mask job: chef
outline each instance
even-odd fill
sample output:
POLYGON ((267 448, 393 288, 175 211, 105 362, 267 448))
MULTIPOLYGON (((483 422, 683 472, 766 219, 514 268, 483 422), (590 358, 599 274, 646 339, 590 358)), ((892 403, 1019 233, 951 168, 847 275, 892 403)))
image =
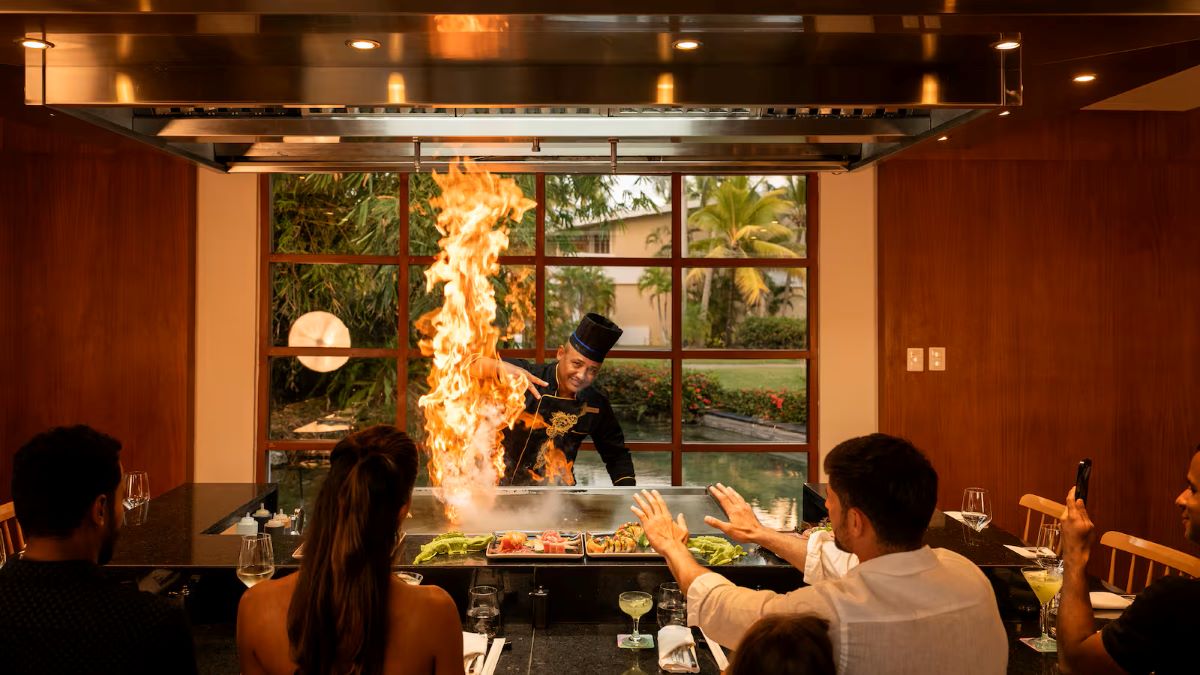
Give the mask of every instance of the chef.
POLYGON ((572 467, 582 441, 589 436, 605 464, 614 486, 634 486, 636 482, 631 454, 625 443, 623 431, 606 396, 592 385, 608 352, 621 336, 622 330, 606 317, 589 312, 564 344, 559 347, 554 361, 538 364, 518 359, 479 359, 475 373, 481 376, 494 375, 498 369, 523 378, 527 384, 525 411, 504 436, 505 472, 500 485, 575 485, 572 467))

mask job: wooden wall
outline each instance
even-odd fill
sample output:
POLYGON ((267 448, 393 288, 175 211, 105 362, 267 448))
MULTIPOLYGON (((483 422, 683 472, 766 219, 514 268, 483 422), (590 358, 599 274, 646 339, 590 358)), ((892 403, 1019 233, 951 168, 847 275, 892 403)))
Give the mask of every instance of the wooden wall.
POLYGON ((986 486, 996 497, 995 523, 1019 534, 1024 521, 1016 501, 1026 491, 1063 501, 1080 457, 1095 459, 1090 506, 1099 531, 1120 530, 1195 553, 1183 537, 1178 509, 1171 504, 1181 488, 1192 449, 1200 440, 1200 110, 1189 113, 1082 112, 1050 120, 992 120, 970 140, 920 149, 881 166, 878 181, 881 430, 908 437, 930 455, 941 477, 940 507, 958 510, 964 486, 986 486), (905 372, 906 347, 947 347, 947 372, 905 372))
POLYGON ((192 375, 196 169, 187 162, 43 108, 24 107, 19 70, 0 67, 0 501, 10 500, 11 458, 17 447, 34 434, 56 424, 87 423, 122 440, 124 467, 149 471, 152 494, 157 495, 189 479, 192 468, 192 375))

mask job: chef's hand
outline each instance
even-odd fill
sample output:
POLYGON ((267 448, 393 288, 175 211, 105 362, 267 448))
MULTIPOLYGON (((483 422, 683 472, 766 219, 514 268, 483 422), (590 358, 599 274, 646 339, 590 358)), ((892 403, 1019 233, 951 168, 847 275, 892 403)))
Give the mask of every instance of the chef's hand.
POLYGON ((1064 566, 1080 569, 1086 566, 1095 537, 1094 525, 1090 519, 1083 501, 1075 499, 1075 490, 1073 486, 1067 496, 1066 514, 1061 521, 1062 551, 1064 566))
POLYGON ((638 506, 631 506, 632 512, 637 516, 652 547, 661 554, 674 545, 682 545, 685 549, 689 536, 689 532, 683 513, 679 514, 677 519, 672 519, 671 513, 660 493, 656 490, 651 491, 643 490, 640 494, 634 493, 634 499, 638 506))
POLYGON ((731 488, 718 483, 708 489, 729 519, 727 523, 709 515, 704 518, 705 523, 719 530, 736 542, 743 543, 757 543, 759 534, 765 530, 749 505, 740 494, 731 488))
POLYGON ((521 377, 526 384, 528 392, 532 394, 535 399, 540 399, 542 395, 537 388, 539 386, 548 386, 548 382, 534 376, 528 371, 513 364, 503 361, 499 361, 501 366, 507 374, 521 377))

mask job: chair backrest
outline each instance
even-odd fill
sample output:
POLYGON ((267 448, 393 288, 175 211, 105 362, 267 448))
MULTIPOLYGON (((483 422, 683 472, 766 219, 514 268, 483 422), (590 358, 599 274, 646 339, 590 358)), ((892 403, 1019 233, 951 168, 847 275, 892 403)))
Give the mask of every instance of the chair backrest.
POLYGON ((1194 578, 1200 577, 1200 558, 1188 554, 1162 545, 1119 532, 1109 531, 1102 535, 1100 543, 1113 549, 1111 553, 1108 580, 1109 584, 1113 584, 1115 578, 1117 551, 1123 551, 1131 555, 1125 587, 1125 593, 1133 593, 1135 576, 1135 567, 1139 558, 1147 559, 1148 565, 1142 587, 1152 584, 1156 564, 1163 566, 1163 575, 1169 575, 1173 570, 1178 574, 1194 578))
POLYGON ((1019 501, 1019 505, 1027 509, 1024 531, 1021 539, 1028 546, 1036 545, 1035 541, 1030 541, 1031 516, 1035 510, 1039 513, 1038 528, 1033 531, 1035 539, 1042 526, 1048 521, 1057 522, 1062 518, 1066 510, 1066 505, 1032 494, 1024 494, 1019 501))
POLYGON ((21 528, 16 518, 14 506, 12 502, 0 504, 0 546, 4 546, 4 551, 10 559, 14 554, 23 550, 25 545, 21 528))

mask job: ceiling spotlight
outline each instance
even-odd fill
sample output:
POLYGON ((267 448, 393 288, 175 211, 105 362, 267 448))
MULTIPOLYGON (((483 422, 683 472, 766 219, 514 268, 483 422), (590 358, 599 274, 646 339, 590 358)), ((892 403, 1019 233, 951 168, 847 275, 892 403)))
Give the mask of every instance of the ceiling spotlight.
POLYGON ((941 142, 949 140, 949 136, 943 135, 938 138, 937 141, 941 142))
POLYGON ((1077 75, 1073 78, 1074 82, 1081 83, 1087 83, 1096 80, 1096 75, 1092 73, 1086 73, 1077 75))
POLYGON ((1003 40, 992 44, 992 47, 997 50, 1004 51, 1013 50, 1020 47, 1020 42, 1013 40, 1003 40))
POLYGON ((1011 110, 1003 110, 999 112, 999 116, 1007 116, 1011 114, 1011 110))
POLYGON ((698 40, 688 38, 690 39, 681 39, 672 43, 673 48, 682 51, 692 51, 701 47, 702 43, 698 40))
POLYGON ((373 40, 360 38, 347 40, 345 43, 349 47, 360 50, 372 50, 380 47, 381 46, 380 42, 373 40))
POLYGON ((29 49, 36 49, 43 50, 53 48, 55 45, 47 40, 29 37, 24 37, 16 40, 22 46, 29 49))

